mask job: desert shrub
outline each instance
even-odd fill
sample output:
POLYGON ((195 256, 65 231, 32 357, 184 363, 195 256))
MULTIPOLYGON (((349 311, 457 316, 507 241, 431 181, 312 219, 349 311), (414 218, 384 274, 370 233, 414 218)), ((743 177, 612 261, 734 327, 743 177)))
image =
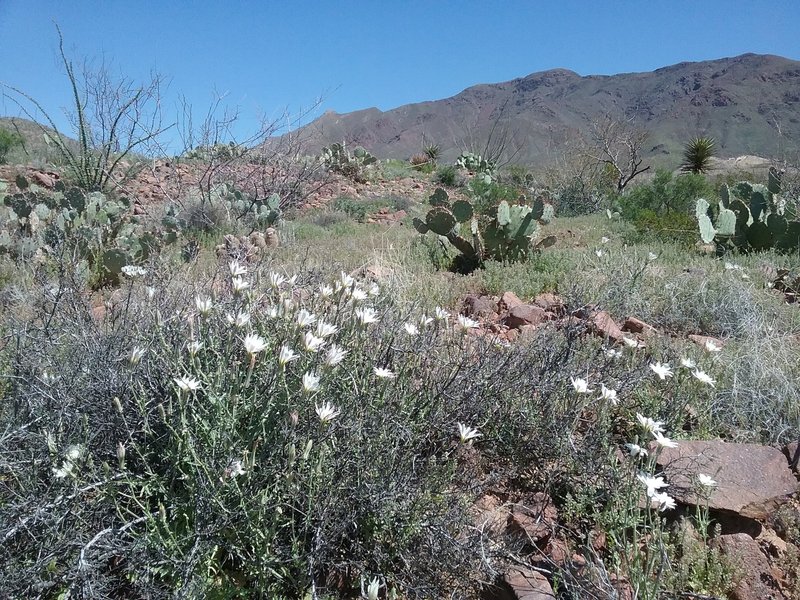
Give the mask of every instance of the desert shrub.
POLYGON ((453 165, 442 165, 436 171, 434 177, 434 181, 442 185, 452 187, 456 185, 458 178, 458 171, 453 165))
POLYGON ((632 221, 643 211, 651 211, 656 213, 671 212, 694 214, 696 200, 700 197, 712 197, 717 194, 704 175, 692 173, 681 174, 676 176, 665 170, 658 170, 652 180, 647 183, 637 186, 626 193, 618 197, 617 201, 622 217, 632 221))
POLYGON ((219 232, 227 222, 227 214, 221 202, 211 202, 195 199, 190 202, 181 215, 183 219, 188 232, 201 233, 208 233, 219 232))
POLYGON ((379 166, 381 174, 385 179, 396 179, 410 177, 416 173, 408 161, 396 159, 388 159, 380 161, 379 166))
POLYGON ((351 217, 347 213, 337 210, 321 210, 323 211, 318 211, 308 217, 309 221, 318 227, 327 228, 346 221, 351 217))
POLYGON ((0 128, 0 164, 4 164, 6 162, 6 158, 9 152, 15 148, 23 144, 23 139, 18 133, 7 130, 3 128, 0 128))
POLYGON ((514 203, 518 200, 521 193, 517 187, 510 185, 500 183, 480 176, 476 176, 469 181, 468 188, 468 192, 472 199, 472 203, 477 214, 486 214, 504 200, 510 203, 514 203))
POLYGON ((692 247, 698 240, 696 219, 684 212, 669 211, 658 213, 649 209, 645 209, 638 212, 633 221, 637 234, 636 241, 668 240, 692 247))

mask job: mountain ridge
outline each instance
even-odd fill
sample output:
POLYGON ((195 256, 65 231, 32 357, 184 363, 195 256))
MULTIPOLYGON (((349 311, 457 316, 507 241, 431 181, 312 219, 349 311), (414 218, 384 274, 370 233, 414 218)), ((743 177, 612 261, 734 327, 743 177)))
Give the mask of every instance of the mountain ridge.
POLYGON ((800 131, 800 62, 776 55, 749 53, 706 61, 683 62, 649 71, 603 75, 581 75, 567 68, 560 67, 531 73, 505 82, 475 84, 450 97, 408 104, 383 111, 374 106, 346 113, 328 111, 299 130, 308 138, 311 153, 336 140, 364 146, 378 157, 406 159, 422 149, 423 142, 440 144, 444 159, 451 160, 470 144, 468 138, 485 139, 502 106, 506 106, 502 118, 516 133, 523 149, 515 162, 542 164, 565 150, 564 141, 586 133, 592 122, 608 115, 614 119, 631 121, 650 132, 647 156, 668 163, 679 163, 682 144, 695 135, 709 135, 717 140, 719 156, 757 155, 770 156, 798 145, 800 131))

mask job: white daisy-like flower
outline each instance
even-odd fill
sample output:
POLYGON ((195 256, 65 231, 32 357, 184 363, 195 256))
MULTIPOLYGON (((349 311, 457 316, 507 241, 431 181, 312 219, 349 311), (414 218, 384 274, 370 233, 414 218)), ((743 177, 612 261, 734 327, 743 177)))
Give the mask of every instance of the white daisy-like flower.
POLYGON ((713 378, 703 371, 699 369, 695 369, 692 373, 693 376, 701 382, 705 384, 709 385, 714 388, 716 383, 713 378))
POLYGON ((188 376, 181 377, 172 379, 178 387, 183 391, 196 391, 200 389, 201 385, 200 381, 192 377, 188 376))
POLYGON ((247 272, 247 268, 240 264, 238 260, 234 260, 229 263, 229 270, 232 277, 237 277, 245 275, 247 272))
POLYGON ((673 373, 669 364, 667 363, 663 364, 659 362, 649 364, 650 369, 662 380, 673 376, 673 373))
POLYGON ((607 244, 610 240, 608 237, 604 236, 602 236, 600 241, 604 244, 607 244))
POLYGON ((457 428, 460 440, 463 443, 467 443, 478 438, 482 436, 478 429, 466 425, 459 422, 457 424, 457 428))
POLYGON ((355 279, 351 276, 342 271, 338 282, 341 287, 345 289, 349 289, 353 287, 355 283, 355 279))
POLYGON ((431 324, 434 320, 433 318, 424 314, 420 316, 419 323, 421 327, 426 327, 431 324))
POLYGON ((358 287, 354 287, 350 295, 353 300, 359 302, 366 300, 369 294, 364 290, 358 287))
POLYGON ((622 355, 622 351, 612 348, 608 348, 603 350, 604 355, 608 358, 612 359, 616 359, 621 357, 622 355))
POLYGON ((213 307, 212 299, 198 296, 195 299, 195 305, 200 314, 205 315, 209 314, 213 307))
POLYGON ((378 378, 385 379, 396 379, 396 374, 387 368, 379 367, 374 367, 374 373, 378 378))
POLYGON ((267 348, 267 344, 266 340, 257 334, 253 334, 251 333, 246 336, 243 341, 246 352, 251 355, 254 355, 263 351, 267 348))
POLYGON ((250 282, 239 276, 232 278, 232 285, 233 289, 236 293, 240 293, 250 288, 251 285, 250 282))
POLYGON ((320 286, 320 294, 323 298, 327 298, 333 295, 334 291, 332 287, 329 285, 323 284, 321 285, 320 286))
POLYGON ((77 444, 73 444, 68 447, 65 453, 66 459, 73 462, 79 460, 83 456, 84 450, 82 446, 77 444))
POLYGON ((281 286, 285 281, 286 283, 286 278, 282 274, 272 271, 274 272, 270 272, 269 279, 270 283, 273 288, 277 288, 281 286))
POLYGON ((275 305, 270 305, 266 310, 266 314, 268 318, 273 319, 278 318, 281 314, 281 306, 275 305))
POLYGON ((282 345, 279 352, 279 357, 278 357, 280 365, 285 365, 299 357, 290 347, 286 345, 282 345))
POLYGON ((203 347, 203 341, 190 341, 187 345, 187 350, 191 356, 195 356, 203 347))
POLYGON ((658 255, 652 252, 648 252, 648 260, 653 261, 657 259, 658 257, 658 255))
POLYGON ((668 487, 668 484, 664 480, 662 476, 654 477, 640 472, 637 477, 646 487, 647 496, 651 498, 662 488, 668 487))
POLYGON ((665 492, 657 492, 652 495, 651 502, 659 504, 659 509, 661 512, 672 509, 676 508, 676 503, 675 499, 670 496, 665 492))
POLYGON ((367 600, 378 600, 380 585, 379 579, 377 577, 373 577, 370 581, 367 588, 367 600))
POLYGON ((320 387, 320 378, 317 374, 310 372, 305 372, 302 377, 302 381, 303 391, 307 393, 312 393, 318 391, 320 387))
POLYGON ((354 315, 361 324, 366 325, 376 323, 380 320, 376 312, 373 308, 365 307, 367 308, 359 308, 354 311, 354 315))
POLYGON ((369 287, 367 291, 370 296, 375 297, 379 295, 380 295, 380 288, 378 284, 374 282, 372 282, 369 287))
POLYGON ((323 320, 319 320, 317 324, 316 331, 316 335, 323 338, 326 338, 338 332, 339 328, 335 325, 328 323, 323 320))
POLYGON ((289 287, 293 287, 295 284, 297 280, 297 275, 295 274, 288 278, 286 281, 289 287))
POLYGON ((146 289, 145 287, 148 300, 151 301, 153 300, 155 296, 157 291, 155 287, 147 286, 146 289))
POLYGON ((697 366, 694 360, 690 358, 681 358, 680 363, 681 361, 681 366, 686 368, 693 369, 697 366))
POLYGON ((340 415, 340 411, 333 405, 329 402, 325 402, 324 404, 315 406, 315 411, 318 416, 320 420, 324 425, 328 423, 340 415))
POLYGON ((446 320, 450 317, 450 313, 446 310, 441 307, 436 306, 434 310, 434 316, 437 321, 442 321, 446 320))
POLYGON ((477 327, 481 324, 479 322, 468 317, 463 315, 459 314, 457 318, 457 323, 459 327, 462 331, 466 331, 477 327))
POLYGON ((697 479, 699 484, 705 487, 715 487, 719 484, 709 476, 701 473, 697 475, 697 479))
POLYGON ((634 443, 626 443, 625 445, 631 457, 645 457, 648 455, 648 451, 644 448, 634 443))
POLYGON ((588 383, 585 379, 578 377, 579 378, 570 377, 570 381, 575 391, 575 392, 583 394, 587 393, 591 393, 592 391, 589 387, 588 383))
POLYGON ((660 447, 665 448, 674 448, 678 447, 678 443, 665 436, 660 432, 654 432, 653 434, 656 442, 660 447))
POLYGON ((247 474, 241 461, 237 459, 233 459, 229 464, 225 471, 225 475, 228 477, 233 478, 247 474))
POLYGON ((415 336, 419 334, 419 328, 414 324, 410 322, 406 322, 403 326, 406 333, 410 336, 415 336))
POLYGON ((238 328, 242 328, 248 324, 251 319, 251 315, 246 312, 241 312, 234 316, 228 313, 226 316, 228 323, 237 327, 238 328))
POLYGON ((312 332, 308 331, 303 335, 302 342, 303 346, 306 351, 315 353, 319 351, 325 344, 325 339, 317 336, 312 332))
POLYGON ((653 434, 658 433, 663 433, 664 431, 663 427, 665 423, 651 419, 653 418, 646 417, 638 413, 637 412, 636 416, 639 423, 645 430, 653 434))
POLYGON ((705 342, 704 347, 707 352, 720 352, 723 348, 713 340, 707 339, 705 342))
POLYGON ((129 359, 129 363, 134 366, 140 363, 142 359, 146 352, 146 350, 139 346, 134 346, 131 352, 129 359))
POLYGON ((606 400, 610 402, 614 405, 617 405, 618 401, 618 395, 616 390, 607 387, 601 383, 601 394, 600 399, 606 400))
POLYGON ((142 277, 147 274, 147 270, 142 267, 134 265, 126 265, 121 268, 122 274, 130 278, 142 277))
POLYGON ((741 267, 737 264, 728 262, 724 262, 724 266, 726 270, 741 270, 741 267))
POLYGON ((594 253, 598 258, 602 258, 604 255, 605 254, 603 250, 601 249, 596 249, 594 253))
POLYGON ((324 360, 325 364, 330 367, 334 367, 341 363, 348 353, 348 351, 333 343, 326 352, 324 360))
POLYGON ((646 344, 644 344, 637 339, 628 337, 629 336, 623 336, 622 339, 623 343, 627 346, 634 349, 644 348, 646 344))
POLYGON ((317 321, 317 317, 305 309, 300 309, 297 314, 296 319, 299 326, 304 327, 309 326, 313 324, 317 321))

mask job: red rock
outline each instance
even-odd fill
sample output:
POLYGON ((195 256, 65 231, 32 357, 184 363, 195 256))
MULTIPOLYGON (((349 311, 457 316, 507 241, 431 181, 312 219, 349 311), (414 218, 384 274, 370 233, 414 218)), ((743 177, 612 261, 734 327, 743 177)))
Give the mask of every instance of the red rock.
POLYGON ((506 573, 504 578, 505 582, 511 589, 515 600, 555 600, 556 596, 547 578, 541 573, 532 569, 514 567, 506 573))
POLYGON ((512 292, 511 291, 507 291, 503 293, 500 299, 500 304, 501 308, 505 310, 509 310, 514 307, 524 304, 523 301, 512 292))
POLYGON ((564 310, 564 302, 560 297, 552 293, 543 293, 536 296, 534 300, 534 304, 549 312, 558 314, 562 314, 564 310))
POLYGON ((771 570, 769 562, 756 541, 744 532, 735 534, 723 535, 711 541, 712 547, 718 547, 723 555, 727 557, 737 568, 743 577, 739 582, 730 597, 736 600, 776 600, 785 598, 771 570))
POLYGON ((605 311, 599 311, 590 317, 591 323, 591 327, 594 333, 608 339, 618 342, 622 341, 623 332, 615 322, 609 313, 605 311))
POLYGON ((484 318, 492 316, 496 314, 498 309, 497 303, 490 296, 470 294, 464 298, 464 308, 463 313, 467 316, 484 318))
POLYGON ((513 506, 510 524, 511 528, 526 535, 530 542, 535 545, 540 545, 546 542, 550 537, 557 524, 558 515, 557 510, 547 493, 539 492, 513 506))
POLYGON ((43 187, 50 189, 55 186, 55 180, 48 174, 36 171, 31 174, 31 178, 33 182, 43 187))
POLYGON ((546 311, 540 307, 526 304, 521 304, 510 309, 505 319, 505 324, 511 328, 518 328, 524 325, 538 325, 546 321, 550 318, 546 311))
POLYGON ((705 441, 679 440, 677 448, 663 448, 656 461, 664 469, 669 488, 669 493, 681 502, 688 505, 705 504, 706 500, 698 497, 695 493, 697 475, 701 473, 708 475, 717 482, 717 486, 711 489, 708 504, 709 508, 731 512, 747 518, 762 521, 767 519, 779 505, 788 500, 798 489, 798 483, 788 465, 785 455, 777 449, 755 444, 737 444, 717 440, 705 441))
POLYGON ((627 332, 641 334, 645 336, 649 336, 657 334, 656 328, 637 318, 629 316, 625 321, 621 327, 622 331, 627 332))
POLYGON ((793 471, 798 472, 798 465, 800 462, 800 444, 798 441, 794 441, 784 446, 783 452, 786 456, 793 471))
POLYGON ((690 334, 688 338, 703 349, 707 349, 707 345, 710 343, 719 348, 723 348, 725 344, 723 341, 717 338, 709 336, 690 334))

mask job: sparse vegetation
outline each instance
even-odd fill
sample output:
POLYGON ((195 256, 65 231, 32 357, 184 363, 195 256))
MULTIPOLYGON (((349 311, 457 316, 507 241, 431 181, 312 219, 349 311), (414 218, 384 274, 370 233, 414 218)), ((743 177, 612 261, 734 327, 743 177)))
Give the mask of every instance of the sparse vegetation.
POLYGON ((4 164, 9 153, 13 149, 22 145, 23 141, 22 137, 16 132, 8 130, 4 128, 0 128, 0 164, 4 164))

